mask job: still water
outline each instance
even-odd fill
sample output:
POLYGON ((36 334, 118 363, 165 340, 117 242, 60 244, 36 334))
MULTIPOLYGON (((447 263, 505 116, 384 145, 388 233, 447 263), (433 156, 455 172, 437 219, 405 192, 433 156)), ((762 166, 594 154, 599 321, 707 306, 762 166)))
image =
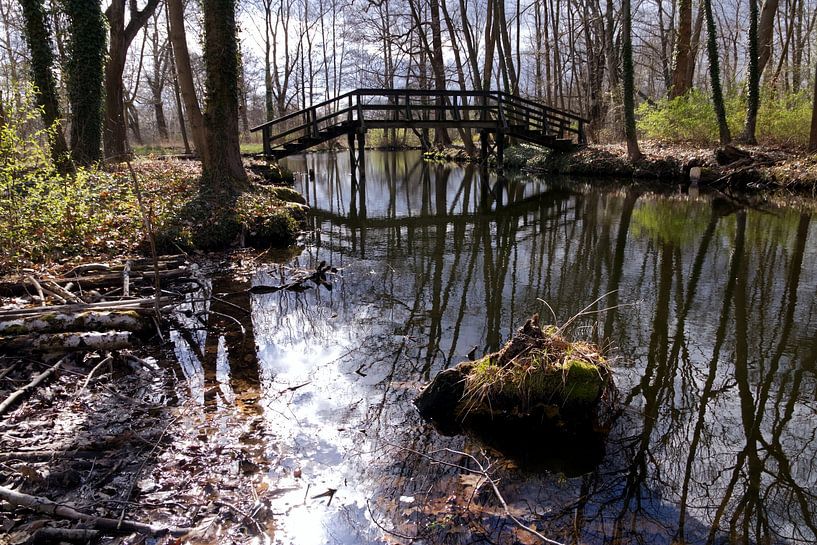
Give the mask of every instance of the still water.
MULTIPOLYGON (((281 264, 259 264, 250 271, 247 285, 276 285, 324 260, 338 269, 327 288, 248 295, 231 301, 250 310, 242 352, 228 336, 219 338, 215 370, 201 363, 187 346, 205 339, 176 336, 177 350, 189 379, 189 395, 214 411, 251 419, 255 447, 267 466, 275 542, 305 545, 353 543, 537 543, 507 516, 490 485, 470 470, 479 468, 469 454, 489 469, 513 516, 562 543, 815 543, 817 537, 817 227, 810 214, 793 209, 745 209, 720 196, 699 196, 530 178, 482 176, 478 169, 423 163, 418 153, 367 153, 366 182, 353 186, 346 154, 312 154, 288 159, 288 166, 301 174, 296 187, 308 199, 313 232, 301 253, 281 264), (531 434, 503 438, 442 436, 419 418, 411 402, 420 385, 476 348, 477 355, 496 350, 534 311, 553 322, 546 300, 560 324, 598 299, 572 332, 606 346, 614 358, 620 411, 602 452, 576 452, 531 434)), ((210 309, 228 314, 230 307, 213 300, 210 309)), ((236 290, 213 280, 212 292, 236 290)))

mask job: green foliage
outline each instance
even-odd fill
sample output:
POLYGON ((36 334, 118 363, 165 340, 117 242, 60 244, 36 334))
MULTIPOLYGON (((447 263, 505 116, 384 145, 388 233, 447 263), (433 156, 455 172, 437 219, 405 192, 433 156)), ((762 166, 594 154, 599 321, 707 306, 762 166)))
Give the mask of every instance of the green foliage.
POLYGON ((30 90, 24 97, 24 102, 20 108, 11 107, 7 113, 7 123, 0 127, 0 270, 79 252, 94 239, 96 225, 105 222, 99 215, 117 211, 98 198, 99 174, 93 171, 80 170, 71 176, 60 176, 52 161, 49 146, 55 132, 55 127, 40 128, 41 109, 35 105, 34 92, 30 90))
MULTIPOLYGON (((642 103, 638 108, 639 123, 638 127, 644 137, 661 141, 711 145, 718 142, 718 127, 710 96, 694 88, 685 95, 672 99, 663 98, 652 104, 642 103)), ((768 89, 763 89, 758 119, 758 140, 762 143, 795 146, 805 146, 808 141, 811 112, 811 101, 805 92, 780 96, 776 96, 768 89)), ((745 97, 741 94, 731 94, 725 98, 727 119, 731 132, 737 134, 743 125, 746 109, 745 97)))

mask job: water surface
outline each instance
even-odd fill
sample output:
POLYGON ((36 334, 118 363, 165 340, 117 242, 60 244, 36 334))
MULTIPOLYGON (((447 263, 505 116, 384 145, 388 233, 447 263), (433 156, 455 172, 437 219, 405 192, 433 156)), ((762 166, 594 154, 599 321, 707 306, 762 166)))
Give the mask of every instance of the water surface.
MULTIPOLYGON (((289 168, 302 173, 296 187, 308 198, 313 233, 301 254, 285 263, 260 265, 250 274, 252 284, 275 285, 324 260, 338 269, 326 288, 239 296, 229 301, 250 311, 242 318, 248 337, 175 337, 189 381, 189 394, 213 415, 230 414, 250 421, 253 451, 273 468, 268 477, 277 543, 402 543, 416 537, 427 543, 522 543, 535 542, 506 516, 489 485, 461 466, 478 469, 471 455, 490 469, 514 516, 564 543, 813 543, 817 538, 817 414, 817 270, 817 231, 810 215, 793 209, 747 210, 724 198, 540 180, 521 175, 502 180, 474 169, 422 162, 418 153, 369 153, 365 183, 353 184, 346 154, 312 154, 288 159, 289 168), (476 347, 477 355, 496 350, 534 311, 553 321, 544 299, 562 323, 599 298, 573 332, 605 345, 614 356, 621 411, 603 452, 564 459, 562 447, 532 436, 518 436, 514 449, 498 451, 491 438, 443 437, 419 418, 411 403, 420 385, 476 347)), ((232 306, 212 300, 209 311, 235 314, 232 306)), ((213 292, 237 290, 216 277, 213 292)))

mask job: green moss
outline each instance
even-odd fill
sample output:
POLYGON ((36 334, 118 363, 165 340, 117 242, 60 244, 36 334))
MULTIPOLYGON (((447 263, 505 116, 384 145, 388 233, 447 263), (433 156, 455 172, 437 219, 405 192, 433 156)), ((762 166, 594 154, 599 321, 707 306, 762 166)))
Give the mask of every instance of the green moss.
POLYGON ((14 336, 27 334, 29 332, 27 328, 22 325, 14 324, 15 325, 6 326, 2 332, 3 335, 14 336))
POLYGON ((609 383, 610 373, 605 360, 596 346, 582 341, 569 341, 560 336, 556 326, 546 326, 540 333, 516 336, 501 351, 471 363, 465 379, 465 388, 459 414, 492 414, 496 411, 524 415, 543 407, 556 407, 555 416, 559 416, 562 410, 589 414, 609 383), (520 338, 526 347, 519 347, 520 338))
POLYGON ((306 204, 305 198, 297 191, 288 187, 274 187, 269 189, 272 196, 284 202, 291 203, 296 203, 304 205, 306 204))

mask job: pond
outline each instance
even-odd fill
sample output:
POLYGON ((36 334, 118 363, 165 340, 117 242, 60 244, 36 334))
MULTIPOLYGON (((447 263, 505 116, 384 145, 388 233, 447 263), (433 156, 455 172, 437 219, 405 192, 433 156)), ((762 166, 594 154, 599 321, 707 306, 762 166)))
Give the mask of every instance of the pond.
POLYGON ((187 380, 182 396, 196 401, 211 427, 226 429, 240 421, 252 431, 240 437, 258 464, 270 468, 265 478, 274 542, 305 545, 352 543, 535 543, 537 539, 514 522, 478 471, 487 466, 511 515, 550 538, 565 543, 813 543, 817 538, 817 269, 817 227, 809 214, 793 209, 745 209, 726 196, 657 192, 612 184, 601 186, 518 175, 500 179, 474 168, 423 162, 418 152, 368 152, 365 181, 353 186, 347 154, 320 153, 288 158, 288 167, 300 173, 296 187, 309 202, 312 233, 300 255, 251 266, 244 283, 213 276, 208 310, 215 314, 232 314, 241 306, 244 335, 226 334, 205 341, 206 333, 173 336, 187 380), (421 385, 474 350, 477 356, 496 350, 534 312, 547 324, 555 319, 561 324, 580 312, 572 334, 603 344, 613 357, 619 412, 603 449, 574 449, 528 433, 507 433, 504 437, 443 436, 421 419, 411 403, 421 385), (242 290, 252 285, 282 285, 299 270, 314 270, 322 260, 336 269, 322 288, 252 294, 242 290))

